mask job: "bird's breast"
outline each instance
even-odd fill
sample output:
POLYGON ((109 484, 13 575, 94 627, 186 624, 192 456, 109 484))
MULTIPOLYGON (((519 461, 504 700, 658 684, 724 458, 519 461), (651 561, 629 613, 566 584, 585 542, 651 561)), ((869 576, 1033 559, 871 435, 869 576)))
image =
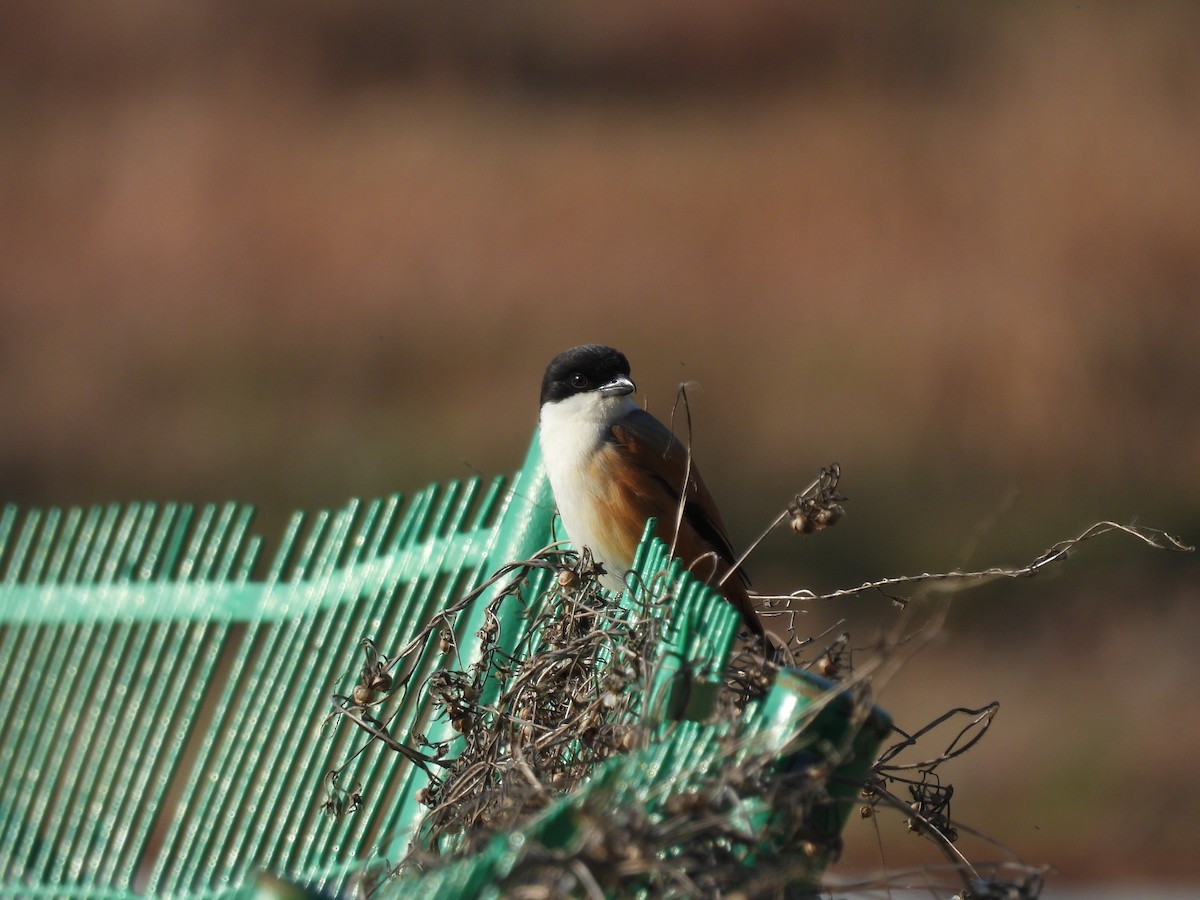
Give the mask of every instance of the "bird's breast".
POLYGON ((543 458, 563 527, 572 544, 577 550, 587 547, 595 560, 603 563, 608 575, 602 580, 606 587, 615 590, 622 588, 625 573, 629 570, 645 519, 630 501, 634 495, 626 475, 629 466, 623 466, 617 449, 595 432, 589 436, 565 434, 543 423, 542 438, 543 458))

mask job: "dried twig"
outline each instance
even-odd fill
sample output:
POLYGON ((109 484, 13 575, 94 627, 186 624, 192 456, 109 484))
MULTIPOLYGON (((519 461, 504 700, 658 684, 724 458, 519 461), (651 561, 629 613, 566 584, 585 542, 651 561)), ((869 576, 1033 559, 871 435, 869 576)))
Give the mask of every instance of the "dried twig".
MULTIPOLYGON (((1032 577, 1053 564, 1065 559, 1082 543, 1105 534, 1116 532, 1127 534, 1156 549, 1180 552, 1192 552, 1196 548, 1162 530, 1133 524, 1125 525, 1110 521, 1102 521, 1092 525, 1075 537, 1055 544, 1027 565, 1012 567, 994 567, 973 571, 954 570, 946 573, 924 573, 916 575, 888 577, 854 587, 818 594, 808 590, 800 590, 784 595, 760 595, 758 599, 766 601, 784 601, 798 599, 813 601, 834 600, 875 591, 887 594, 885 589, 918 584, 934 589, 955 591, 988 583, 995 580, 1032 577)), ((891 596, 893 600, 902 606, 907 598, 891 596)))

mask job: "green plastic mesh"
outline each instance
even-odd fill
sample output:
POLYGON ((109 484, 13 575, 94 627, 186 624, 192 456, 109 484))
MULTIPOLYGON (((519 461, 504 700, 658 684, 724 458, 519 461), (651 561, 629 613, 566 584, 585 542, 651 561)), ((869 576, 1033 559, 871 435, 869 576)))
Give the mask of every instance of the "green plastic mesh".
MULTIPOLYGON (((529 555, 547 540, 552 508, 534 444, 525 466, 512 483, 476 480, 425 489, 403 506, 397 496, 292 521, 264 579, 250 580, 262 542, 249 534, 250 508, 140 505, 20 512, 8 506, 0 516, 0 722, 0 893, 10 896, 115 897, 131 895, 217 896, 247 893, 262 870, 336 894, 344 888, 356 851, 402 829, 416 809, 402 781, 363 814, 335 820, 321 813, 320 775, 345 756, 355 736, 347 729, 323 728, 329 696, 361 662, 360 638, 384 633, 401 642, 501 561, 529 555)), ((385 785, 395 762, 382 754, 363 754, 349 775, 385 785)), ((424 712, 414 691, 395 723, 398 729, 418 727, 424 712)), ((421 679, 434 663, 429 654, 415 673, 421 679)))

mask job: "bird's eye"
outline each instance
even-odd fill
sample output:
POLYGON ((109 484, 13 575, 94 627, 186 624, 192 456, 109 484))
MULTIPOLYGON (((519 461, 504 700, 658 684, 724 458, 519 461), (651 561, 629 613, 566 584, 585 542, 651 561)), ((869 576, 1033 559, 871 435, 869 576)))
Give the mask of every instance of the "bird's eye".
POLYGON ((588 377, 580 373, 574 373, 569 377, 569 381, 572 387, 578 389, 584 389, 588 387, 590 383, 588 377))

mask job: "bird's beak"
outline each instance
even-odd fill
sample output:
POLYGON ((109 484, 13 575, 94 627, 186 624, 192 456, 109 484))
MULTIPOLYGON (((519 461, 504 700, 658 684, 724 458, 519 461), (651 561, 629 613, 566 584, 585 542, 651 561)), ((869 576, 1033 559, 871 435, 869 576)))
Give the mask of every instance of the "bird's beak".
POLYGON ((602 385, 599 389, 599 393, 604 396, 622 396, 631 394, 636 390, 636 386, 627 376, 621 375, 606 384, 602 385))

